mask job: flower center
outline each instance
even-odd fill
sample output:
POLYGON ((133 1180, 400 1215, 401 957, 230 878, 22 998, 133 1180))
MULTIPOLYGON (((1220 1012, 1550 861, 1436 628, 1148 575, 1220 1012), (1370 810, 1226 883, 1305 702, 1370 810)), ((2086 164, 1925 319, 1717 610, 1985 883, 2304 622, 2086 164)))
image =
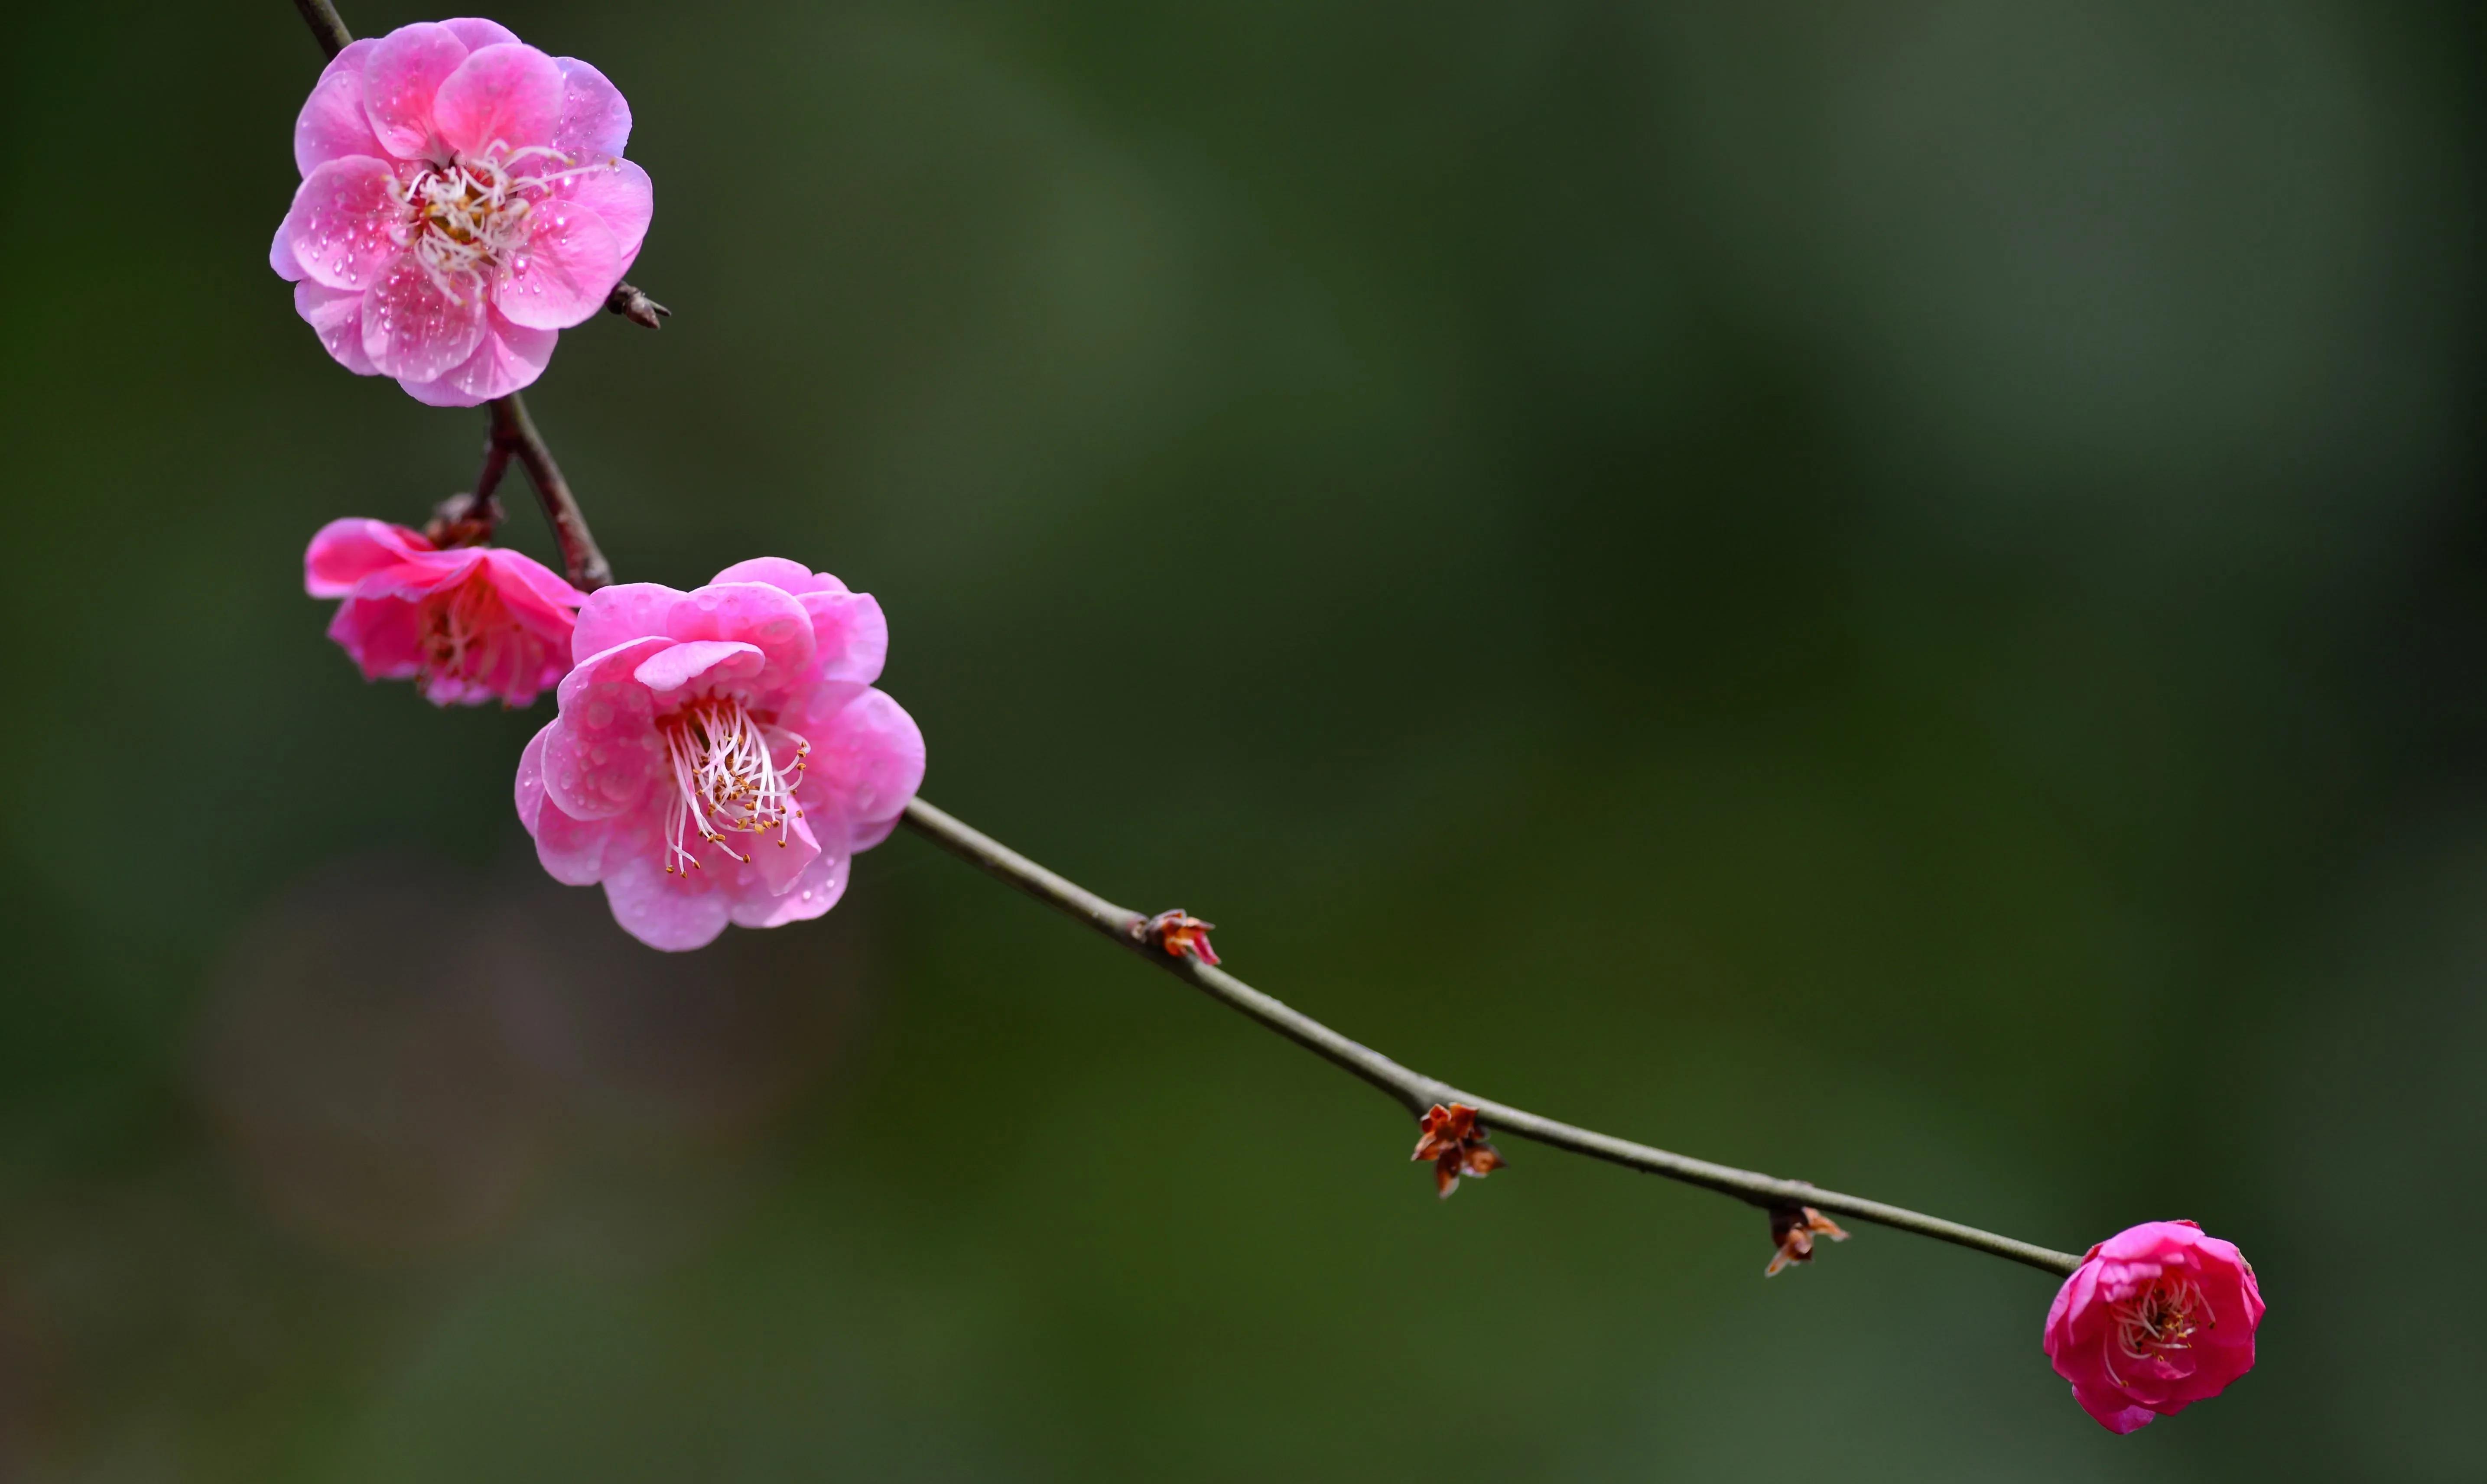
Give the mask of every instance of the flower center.
POLYGON ((522 253, 531 231, 530 215, 538 200, 558 182, 599 167, 573 168, 569 155, 540 145, 513 151, 496 141, 479 155, 454 157, 447 164, 428 164, 398 189, 409 212, 405 241, 435 287, 455 303, 464 305, 468 294, 480 293, 489 274, 507 262, 523 268, 522 253))
POLYGON ((2216 1317, 2197 1283, 2190 1279, 2173 1279, 2162 1276, 2143 1292, 2112 1305, 2115 1349, 2130 1359, 2165 1359, 2170 1353, 2188 1351, 2198 1328, 2216 1328, 2216 1317))
POLYGON ((728 832, 756 835, 775 829, 779 848, 785 846, 792 821, 803 815, 794 797, 808 762, 808 740, 759 721, 737 700, 716 696, 693 702, 684 710, 657 722, 676 788, 666 820, 668 875, 701 867, 687 839, 692 831, 745 864, 750 858, 725 843, 728 832), (794 744, 794 756, 787 768, 778 767, 766 732, 794 744))
POLYGON ((480 568, 452 590, 446 602, 425 605, 423 646, 427 674, 473 680, 489 675, 500 668, 511 647, 526 636, 507 609, 496 588, 480 568))

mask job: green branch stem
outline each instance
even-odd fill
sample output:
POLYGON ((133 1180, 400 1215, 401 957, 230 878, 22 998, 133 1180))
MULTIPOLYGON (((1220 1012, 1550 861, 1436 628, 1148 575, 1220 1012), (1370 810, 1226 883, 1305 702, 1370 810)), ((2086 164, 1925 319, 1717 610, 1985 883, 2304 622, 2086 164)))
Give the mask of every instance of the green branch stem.
MULTIPOLYGON (((2074 1272, 2079 1257, 1921 1213, 1789 1180, 1702 1161, 1544 1117, 1413 1071, 1211 965, 1183 954, 1169 954, 1142 931, 1149 915, 1119 906, 1020 854, 919 798, 908 803, 903 823, 932 843, 1094 930, 1212 997, 1383 1092, 1413 1115, 1455 1103, 1474 1107, 1487 1128, 1739 1198, 1769 1211, 1802 1206, 1950 1243, 2061 1275, 2074 1272)), ((479 507, 488 502, 512 458, 525 467, 551 525, 572 584, 587 591, 609 584, 612 572, 590 533, 579 505, 517 393, 492 401, 486 459, 472 497, 479 507)), ((331 0, 294 0, 315 37, 332 59, 352 40, 331 0)), ((618 288, 607 307, 653 328, 667 311, 626 283, 618 288)))

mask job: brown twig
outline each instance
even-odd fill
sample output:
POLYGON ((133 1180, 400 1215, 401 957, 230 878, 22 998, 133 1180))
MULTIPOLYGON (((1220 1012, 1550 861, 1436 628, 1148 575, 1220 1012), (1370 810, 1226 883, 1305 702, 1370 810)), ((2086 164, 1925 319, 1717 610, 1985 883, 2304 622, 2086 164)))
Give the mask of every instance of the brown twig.
POLYGON ((1149 915, 1116 905, 997 843, 919 798, 908 803, 903 823, 933 843, 1093 929, 1127 949, 1385 1093, 1418 1117, 1437 1105, 1467 1104, 1492 1129, 1734 1196, 1770 1211, 1802 1205, 1975 1249, 2061 1275, 2080 1266, 2077 1256, 1892 1205, 1816 1188, 1808 1184, 1705 1162, 1574 1126, 1484 1098, 1408 1068, 1192 956, 1168 953, 1147 935, 1133 936, 1149 915))
POLYGON ((586 592, 611 583, 611 568, 594 540, 579 506, 517 392, 489 403, 491 421, 484 466, 478 477, 478 498, 489 495, 513 456, 526 469, 555 537, 570 583, 586 592))
POLYGON ((329 58, 334 59, 353 39, 331 0, 294 0, 297 10, 329 58))

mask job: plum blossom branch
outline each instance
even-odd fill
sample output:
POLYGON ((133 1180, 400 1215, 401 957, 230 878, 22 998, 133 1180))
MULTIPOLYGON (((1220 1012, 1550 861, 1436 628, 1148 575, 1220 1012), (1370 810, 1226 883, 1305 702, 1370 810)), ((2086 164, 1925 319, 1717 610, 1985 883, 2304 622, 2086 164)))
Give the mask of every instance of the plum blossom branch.
POLYGON ((1900 1207, 1691 1158, 1557 1121, 1473 1094, 1411 1070, 1189 954, 1169 954, 1143 931, 1152 917, 1104 899, 1007 848, 918 797, 907 806, 904 824, 936 845, 1100 933, 1127 949, 1382 1091, 1420 1118, 1437 1106, 1464 1105, 1475 1110, 1478 1121, 1534 1141, 1734 1196, 1772 1212, 1811 1208, 1954 1244, 2058 1274, 2071 1274, 2082 1263, 2078 1256, 1900 1207))
MULTIPOLYGON (((1216 999, 1384 1092, 1420 1119, 1436 1108, 1462 1110, 1470 1125, 1487 1124, 1539 1142, 1731 1195, 1762 1208, 1783 1223, 1789 1212, 1831 1212, 1990 1253, 2055 1274, 2070 1274, 2082 1264, 2076 1256, 1887 1204, 1817 1189, 1811 1185, 1705 1162, 1573 1126, 1467 1092, 1407 1068, 1219 969, 1206 940, 1207 926, 1177 912, 1154 917, 1116 905, 1022 856, 918 798, 908 803, 903 822, 936 845, 1088 926, 1216 999)), ((495 489, 513 457, 526 468, 556 537, 572 585, 588 592, 611 583, 611 570, 589 531, 582 512, 518 393, 490 401, 491 424, 484 462, 465 511, 489 512, 495 489)), ((294 0, 314 37, 332 59, 353 40, 330 0, 294 0)), ((614 289, 605 307, 654 329, 669 312, 626 281, 614 289)))

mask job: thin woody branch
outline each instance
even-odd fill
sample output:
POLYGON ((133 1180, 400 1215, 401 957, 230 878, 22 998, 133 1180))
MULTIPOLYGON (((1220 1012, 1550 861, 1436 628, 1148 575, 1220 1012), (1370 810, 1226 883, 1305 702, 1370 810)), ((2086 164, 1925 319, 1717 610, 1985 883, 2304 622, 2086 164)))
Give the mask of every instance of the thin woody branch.
POLYGON ((1774 1212, 1808 1207, 1958 1245, 2058 1274, 2070 1274, 2080 1264, 2080 1257, 1921 1213, 1789 1180, 1701 1161, 1551 1119, 1473 1094, 1413 1071, 1194 957, 1166 953, 1144 930, 1151 916, 1112 903, 1012 851, 919 798, 908 802, 903 823, 936 845, 1075 919, 1213 997, 1369 1083, 1419 1117, 1434 1106, 1467 1105, 1497 1131, 1727 1194, 1774 1212))
POLYGON ((333 60, 353 39, 331 0, 294 0, 296 8, 327 56, 333 60))
MULTIPOLYGON (((1954 1244, 2064 1275, 2073 1273, 2082 1260, 2069 1254, 1894 1206, 1698 1160, 1573 1126, 1472 1094, 1405 1067, 1216 967, 1203 937, 1191 953, 1176 948, 1207 926, 1174 912, 1155 918, 1110 902, 1008 849, 920 798, 909 800, 904 823, 941 848, 1086 925, 1216 999, 1384 1092, 1419 1118, 1436 1106, 1465 1106, 1479 1120, 1532 1140, 1735 1196, 1772 1213, 1776 1226, 1792 1212, 1830 1212, 1954 1244)), ((588 591, 610 584, 613 576, 573 495, 517 393, 490 402, 490 432, 476 489, 460 512, 492 519, 494 490, 513 457, 526 468, 554 532, 572 584, 588 591)), ((331 0, 295 0, 296 8, 331 59, 352 41, 331 0)), ((608 297, 607 309, 655 329, 669 311, 625 281, 608 297)))
POLYGON ((517 392, 489 403, 491 422, 485 463, 478 477, 477 499, 489 498, 512 456, 525 468, 555 537, 570 583, 586 592, 611 584, 612 570, 595 541, 577 502, 517 392))

